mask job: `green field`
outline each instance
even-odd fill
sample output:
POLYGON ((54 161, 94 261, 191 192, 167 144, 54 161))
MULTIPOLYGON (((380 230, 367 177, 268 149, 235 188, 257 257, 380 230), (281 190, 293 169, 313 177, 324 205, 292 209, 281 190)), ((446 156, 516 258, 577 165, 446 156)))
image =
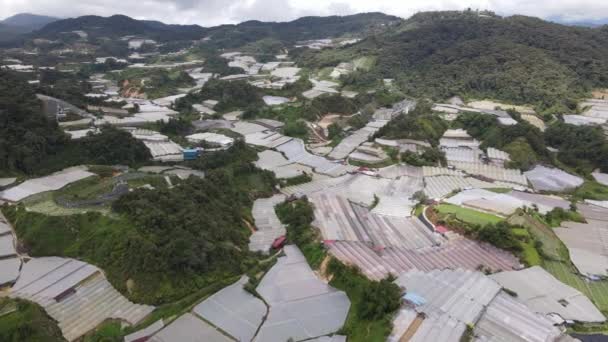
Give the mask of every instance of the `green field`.
POLYGON ((504 220, 497 216, 458 206, 450 204, 440 204, 434 208, 441 214, 448 215, 454 215, 457 219, 466 223, 477 225, 495 224, 504 220))
POLYGON ((578 199, 587 199, 598 200, 603 201, 608 200, 608 186, 605 186, 597 182, 593 181, 587 181, 574 192, 574 197, 578 199))

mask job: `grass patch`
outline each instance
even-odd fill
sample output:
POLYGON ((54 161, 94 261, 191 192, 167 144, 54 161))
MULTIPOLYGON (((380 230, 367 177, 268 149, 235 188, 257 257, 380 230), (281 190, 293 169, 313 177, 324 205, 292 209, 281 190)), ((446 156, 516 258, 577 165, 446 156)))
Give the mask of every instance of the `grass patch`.
POLYGON ((59 328, 56 322, 50 317, 46 313, 39 305, 28 301, 18 299, 0 298, 0 341, 17 341, 40 342, 63 342, 65 341, 59 328))
POLYGON ((581 200, 583 199, 587 199, 603 201, 608 201, 608 186, 606 186, 594 181, 586 181, 583 185, 576 190, 573 195, 577 199, 581 200))
POLYGON ((542 264, 542 259, 539 253, 535 247, 533 242, 521 242, 521 246, 522 250, 521 254, 521 258, 527 266, 536 266, 542 264))
POLYGON ((120 321, 114 320, 109 320, 104 322, 93 331, 89 333, 83 337, 83 342, 119 342, 123 341, 124 333, 120 321))
POLYGON ((480 225, 495 224, 503 221, 503 219, 497 216, 462 207, 450 204, 441 204, 435 207, 437 211, 441 214, 447 215, 451 215, 455 216, 459 220, 471 224, 476 225, 480 225))
POLYGON ((485 188, 485 190, 492 191, 490 192, 505 194, 503 193, 508 193, 512 191, 512 189, 508 188, 485 188))

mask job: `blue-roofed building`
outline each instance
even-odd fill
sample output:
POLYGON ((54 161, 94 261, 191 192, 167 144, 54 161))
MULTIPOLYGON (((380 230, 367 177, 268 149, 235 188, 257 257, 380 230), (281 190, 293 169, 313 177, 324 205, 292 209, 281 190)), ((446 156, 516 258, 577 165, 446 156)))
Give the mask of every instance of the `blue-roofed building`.
POLYGON ((183 153, 184 160, 194 160, 198 158, 199 154, 198 150, 196 149, 185 149, 184 148, 183 153))
POLYGON ((413 292, 407 292, 403 297, 403 299, 417 306, 419 306, 423 305, 427 302, 425 298, 413 292))

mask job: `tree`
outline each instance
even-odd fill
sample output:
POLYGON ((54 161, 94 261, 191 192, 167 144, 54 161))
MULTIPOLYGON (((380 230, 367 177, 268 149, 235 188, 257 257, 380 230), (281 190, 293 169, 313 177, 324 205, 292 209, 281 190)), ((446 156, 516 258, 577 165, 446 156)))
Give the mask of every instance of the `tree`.
POLYGON ((401 289, 389 279, 384 279, 378 282, 371 282, 369 286, 365 287, 362 296, 362 301, 359 307, 358 306, 359 312, 358 313, 361 318, 369 320, 374 320, 382 318, 398 309, 401 303, 401 289))

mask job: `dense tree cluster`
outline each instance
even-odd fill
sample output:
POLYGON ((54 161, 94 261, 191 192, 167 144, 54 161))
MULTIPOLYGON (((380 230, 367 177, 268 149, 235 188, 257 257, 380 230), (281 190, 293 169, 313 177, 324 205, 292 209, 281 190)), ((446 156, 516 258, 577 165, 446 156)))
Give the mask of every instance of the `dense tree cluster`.
POLYGON ((560 25, 529 17, 515 16, 503 18, 495 16, 481 17, 474 12, 440 12, 436 13, 420 13, 381 34, 371 36, 354 46, 336 50, 328 50, 316 55, 299 55, 301 64, 315 67, 334 66, 341 61, 349 60, 354 56, 376 56, 377 60, 369 75, 354 74, 348 78, 351 83, 372 84, 375 79, 394 78, 401 89, 412 95, 443 99, 456 95, 480 98, 488 97, 511 102, 534 104, 540 111, 561 112, 575 110, 575 100, 593 87, 606 87, 608 82, 608 31, 599 28, 593 29, 560 25))
POLYGON ((600 168, 604 172, 608 172, 608 142, 601 127, 578 126, 570 125, 560 122, 550 126, 545 132, 546 143, 550 146, 559 149, 558 159, 562 162, 577 169, 580 173, 589 173, 596 168, 600 168))
POLYGON ((491 147, 503 150, 509 153, 511 160, 508 166, 518 168, 525 170, 532 168, 537 161, 550 161, 549 154, 545 144, 543 134, 539 129, 524 121, 519 121, 516 125, 508 126, 501 125, 496 117, 491 115, 476 113, 465 113, 456 119, 456 124, 467 130, 470 135, 482 142, 481 147, 484 148, 491 147))
POLYGON ((68 138, 58 127, 56 122, 42 114, 41 103, 36 99, 34 91, 27 83, 20 80, 14 74, 0 70, 0 101, 2 105, 0 109, 0 172, 16 172, 35 173, 37 165, 51 154, 55 153, 66 143, 68 138))
POLYGON ((146 147, 141 142, 136 140, 127 132, 111 127, 103 127, 101 134, 86 137, 78 141, 71 141, 59 128, 54 118, 48 118, 42 112, 41 102, 37 100, 34 91, 28 84, 17 78, 12 73, 0 71, 0 101, 3 105, 0 111, 0 174, 22 173, 43 175, 66 167, 81 164, 135 164, 149 159, 150 155, 146 147))
POLYGON ((285 202, 276 206, 275 210, 281 222, 287 226, 287 237, 289 242, 297 245, 303 253, 311 267, 316 268, 321 264, 325 256, 325 251, 317 239, 316 232, 311 224, 314 219, 314 209, 306 197, 293 201, 285 202))
POLYGON ((214 108, 217 111, 222 112, 239 109, 262 107, 264 104, 261 91, 257 88, 244 81, 235 81, 231 82, 218 80, 210 80, 198 93, 191 93, 184 97, 177 100, 175 106, 179 110, 189 110, 193 104, 201 103, 202 101, 210 99, 220 101, 214 108))
POLYGON ((418 104, 414 110, 407 114, 403 114, 396 117, 385 126, 380 129, 375 135, 377 137, 382 137, 390 139, 413 139, 427 141, 436 146, 448 127, 447 122, 437 115, 431 114, 430 103, 423 102, 418 104))
POLYGON ((491 244, 499 248, 516 252, 521 251, 521 244, 513 232, 510 225, 504 221, 494 224, 488 224, 475 231, 475 237, 480 240, 491 244))
POLYGON ((110 217, 95 212, 66 216, 50 216, 26 211, 24 207, 4 207, 3 211, 15 226, 17 234, 25 249, 33 256, 65 256, 81 259, 97 265, 103 269, 114 286, 135 300, 150 303, 158 303, 174 300, 214 281, 242 273, 241 264, 248 258, 247 245, 249 232, 243 220, 252 204, 253 195, 269 196, 275 180, 247 163, 251 167, 241 164, 207 171, 204 179, 193 177, 179 183, 173 189, 140 189, 123 196, 113 203, 112 209, 115 214, 110 217))
POLYGON ((43 308, 34 303, 18 299, 1 298, 0 301, 0 311, 4 314, 0 316, 0 341, 15 342, 20 341, 43 342, 64 342, 65 340, 56 322, 50 317, 46 313, 43 308))
POLYGON ((378 282, 370 282, 369 286, 364 289, 361 304, 358 308, 360 317, 370 320, 374 320, 381 319, 397 310, 401 304, 401 289, 390 279, 384 279, 378 282))
POLYGON ((425 149, 421 154, 411 151, 407 151, 401 154, 401 161, 413 166, 430 166, 447 165, 445 153, 440 150, 436 148, 425 149))

